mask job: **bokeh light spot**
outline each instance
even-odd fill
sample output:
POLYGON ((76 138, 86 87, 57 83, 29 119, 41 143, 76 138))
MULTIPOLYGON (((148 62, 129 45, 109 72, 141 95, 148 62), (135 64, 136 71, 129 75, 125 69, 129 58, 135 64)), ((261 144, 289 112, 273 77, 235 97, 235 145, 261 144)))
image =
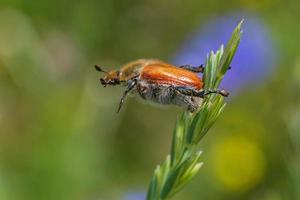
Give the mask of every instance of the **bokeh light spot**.
POLYGON ((264 154, 257 144, 243 137, 229 137, 222 140, 214 145, 214 149, 212 155, 213 172, 214 172, 217 183, 223 188, 224 188, 230 192, 243 192, 247 191, 255 186, 260 183, 265 173, 266 166, 266 162, 264 154))

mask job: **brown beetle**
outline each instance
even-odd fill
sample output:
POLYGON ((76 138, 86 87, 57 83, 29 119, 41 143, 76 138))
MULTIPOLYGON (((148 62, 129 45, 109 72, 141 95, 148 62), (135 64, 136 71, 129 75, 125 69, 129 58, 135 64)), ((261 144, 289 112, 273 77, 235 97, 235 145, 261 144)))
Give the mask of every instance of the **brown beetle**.
POLYGON ((205 91, 203 88, 203 83, 202 79, 198 77, 197 73, 203 72, 204 69, 202 65, 197 67, 191 66, 192 65, 175 66, 156 59, 141 59, 129 63, 125 65, 118 70, 107 72, 102 69, 97 65, 94 67, 99 71, 106 73, 105 78, 100 78, 100 82, 104 87, 108 85, 117 85, 121 84, 127 86, 119 104, 118 112, 119 112, 124 102, 125 98, 129 92, 136 92, 144 99, 164 105, 175 105, 184 107, 193 113, 200 106, 203 98, 207 95, 213 93, 217 93, 224 96, 228 96, 230 94, 224 90, 217 90, 205 91))

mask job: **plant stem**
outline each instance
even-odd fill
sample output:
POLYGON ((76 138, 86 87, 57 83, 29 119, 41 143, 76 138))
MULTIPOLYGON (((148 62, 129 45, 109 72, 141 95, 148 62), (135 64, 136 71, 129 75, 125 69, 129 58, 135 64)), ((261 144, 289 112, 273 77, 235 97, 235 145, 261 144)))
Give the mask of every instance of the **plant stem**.
MULTIPOLYGON (((173 134, 172 145, 170 154, 162 165, 158 165, 151 180, 148 191, 147 200, 164 200, 171 197, 180 190, 196 175, 203 163, 200 160, 201 152, 198 146, 199 143, 223 111, 225 107, 224 98, 223 96, 216 94, 210 94, 204 98, 203 103, 195 113, 190 113, 186 111, 179 117, 176 123, 173 134)), ((243 19, 234 30, 231 38, 227 44, 224 51, 223 44, 216 53, 211 52, 207 58, 203 76, 204 90, 217 89, 229 67, 238 46, 242 33, 241 28, 243 21, 243 19)))

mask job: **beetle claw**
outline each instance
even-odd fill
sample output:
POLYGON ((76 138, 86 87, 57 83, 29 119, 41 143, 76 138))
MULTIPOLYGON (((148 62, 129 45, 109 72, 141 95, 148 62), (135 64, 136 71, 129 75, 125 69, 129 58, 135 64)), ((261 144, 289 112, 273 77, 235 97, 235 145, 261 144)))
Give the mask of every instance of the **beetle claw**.
POLYGON ((222 89, 220 92, 221 95, 225 97, 228 97, 229 96, 229 92, 225 91, 227 90, 222 89))

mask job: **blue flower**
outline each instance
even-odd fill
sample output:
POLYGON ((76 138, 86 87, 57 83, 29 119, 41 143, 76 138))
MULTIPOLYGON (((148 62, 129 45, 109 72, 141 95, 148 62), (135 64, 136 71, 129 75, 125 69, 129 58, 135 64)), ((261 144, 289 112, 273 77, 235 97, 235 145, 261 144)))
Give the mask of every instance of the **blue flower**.
POLYGON ((127 193, 126 192, 125 198, 124 196, 123 200, 145 200, 146 196, 145 192, 141 191, 132 191, 127 193))
POLYGON ((225 76, 221 86, 232 93, 236 93, 250 84, 252 87, 259 84, 265 80, 272 72, 276 63, 275 64, 276 53, 275 46, 271 39, 271 35, 266 26, 260 19, 252 14, 246 13, 235 13, 228 16, 220 16, 210 20, 193 33, 188 38, 173 60, 176 65, 190 64, 197 65, 204 63, 208 52, 219 49, 220 45, 228 41, 234 28, 239 21, 244 18, 245 20, 243 27, 243 35, 239 46, 235 56, 231 65, 232 69, 225 76))

